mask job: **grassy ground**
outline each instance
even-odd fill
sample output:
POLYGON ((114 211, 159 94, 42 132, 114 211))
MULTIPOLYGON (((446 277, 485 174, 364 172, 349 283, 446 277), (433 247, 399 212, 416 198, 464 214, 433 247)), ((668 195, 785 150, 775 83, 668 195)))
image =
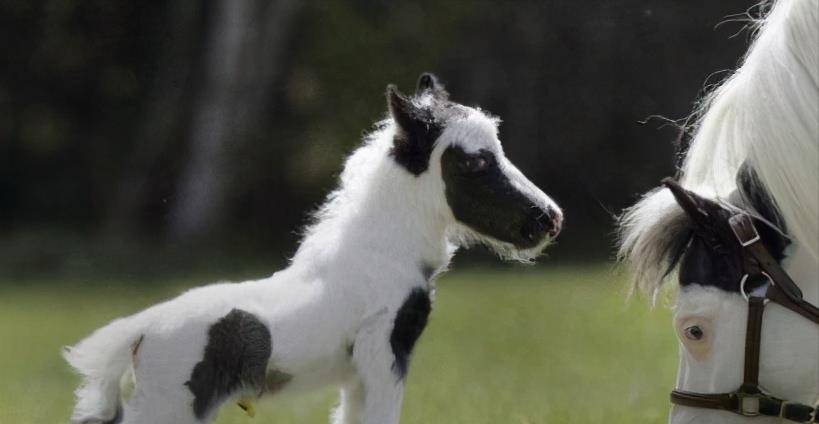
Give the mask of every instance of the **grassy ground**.
MULTIPOLYGON (((643 301, 624 301, 622 279, 613 275, 608 265, 581 267, 542 267, 529 269, 454 271, 439 281, 435 307, 429 326, 416 349, 409 375, 402 422, 407 424, 647 423, 664 423, 668 407, 667 396, 676 368, 676 349, 666 309, 649 310, 643 301)), ((77 378, 71 374, 59 356, 60 347, 74 342, 111 318, 132 312, 174 294, 194 283, 177 281, 162 285, 141 286, 63 284, 58 290, 43 284, 23 288, 0 284, 0 424, 39 424, 66 423, 77 378)), ((228 405, 220 413, 219 424, 257 423, 325 423, 336 394, 328 390, 319 393, 262 400, 255 419, 247 419, 236 406, 228 405)))

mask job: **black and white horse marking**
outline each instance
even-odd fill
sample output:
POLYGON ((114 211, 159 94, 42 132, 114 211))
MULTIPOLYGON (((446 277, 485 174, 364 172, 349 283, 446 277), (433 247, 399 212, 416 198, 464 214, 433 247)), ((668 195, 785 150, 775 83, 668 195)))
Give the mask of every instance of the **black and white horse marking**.
POLYGON ((784 253, 789 241, 773 223, 780 222, 781 218, 771 203, 770 197, 755 177, 755 173, 750 166, 744 165, 737 178, 738 190, 731 198, 734 204, 721 203, 708 199, 686 190, 672 189, 672 192, 680 205, 696 204, 696 211, 683 208, 688 218, 688 224, 684 230, 669 235, 672 247, 669 251, 669 273, 679 265, 678 278, 680 286, 685 287, 693 284, 715 287, 728 292, 740 293, 740 284, 744 275, 743 264, 744 256, 742 248, 736 244, 736 238, 729 224, 729 218, 741 210, 753 217, 754 223, 765 246, 775 259, 780 262, 786 257, 784 253))
POLYGON ((421 288, 415 288, 409 294, 397 312, 394 321, 394 326, 390 336, 390 344, 395 358, 393 369, 399 378, 403 379, 407 373, 409 365, 410 356, 417 341, 420 337, 427 324, 428 317, 431 312, 431 301, 429 293, 421 288))
POLYGON ((473 153, 468 153, 458 146, 450 146, 444 153, 441 161, 447 201, 457 219, 476 231, 521 248, 531 248, 541 242, 545 234, 552 236, 560 231, 560 219, 556 212, 548 207, 544 210, 532 202, 530 198, 516 188, 501 168, 494 154, 484 150, 473 153))
POLYGON ((203 359, 193 368, 190 378, 185 384, 194 396, 192 408, 197 418, 204 419, 213 406, 217 405, 223 400, 241 390, 250 390, 260 394, 265 387, 267 365, 272 351, 271 336, 268 327, 254 315, 239 309, 233 310, 213 324, 208 331, 208 341, 204 348, 203 359))
POLYGON ((680 269, 674 297, 673 324, 679 344, 679 365, 669 422, 673 424, 703 423, 742 424, 754 421, 779 422, 802 405, 815 405, 819 397, 819 332, 805 303, 819 305, 819 195, 819 142, 819 102, 819 51, 815 48, 819 33, 819 11, 814 0, 772 1, 763 19, 757 20, 752 44, 740 67, 699 102, 693 139, 681 164, 679 187, 652 189, 620 219, 620 257, 631 267, 635 288, 657 299, 673 270, 680 269), (760 390, 791 402, 781 411, 760 390), (754 396, 740 398, 738 388, 745 394, 756 391, 754 396), (774 416, 749 418, 735 413, 774 416))
POLYGON ((448 94, 431 74, 425 73, 418 80, 416 96, 426 95, 432 98, 431 104, 426 107, 420 107, 398 91, 394 85, 388 86, 387 91, 388 104, 390 112, 398 126, 390 153, 398 164, 414 175, 419 175, 428 169, 431 154, 436 141, 444 129, 441 114, 435 114, 434 110, 449 105, 448 94))

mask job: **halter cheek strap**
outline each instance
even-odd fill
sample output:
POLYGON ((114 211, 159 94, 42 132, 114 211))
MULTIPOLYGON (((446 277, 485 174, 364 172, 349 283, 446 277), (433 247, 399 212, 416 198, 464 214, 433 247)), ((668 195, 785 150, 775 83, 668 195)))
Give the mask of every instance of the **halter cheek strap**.
POLYGON ((713 394, 706 394, 676 390, 672 391, 670 399, 673 404, 683 406, 730 411, 747 417, 761 416, 778 417, 801 423, 819 423, 819 405, 811 406, 783 400, 769 395, 760 388, 758 379, 759 375, 761 333, 764 309, 769 300, 774 302, 814 322, 819 325, 819 309, 803 299, 801 290, 770 254, 763 244, 750 216, 743 214, 732 216, 729 222, 746 255, 743 266, 747 276, 762 274, 769 278, 769 285, 765 293, 761 296, 745 293, 744 283, 741 289, 748 302, 748 315, 746 332, 744 372, 743 382, 738 390, 729 393, 713 394))
POLYGON ((761 241, 751 218, 745 214, 739 214, 729 218, 729 223, 737 238, 747 254, 744 267, 747 271, 755 267, 767 274, 778 289, 774 290, 769 289, 766 298, 794 312, 819 325, 819 308, 804 300, 802 292, 796 284, 773 257, 761 241))

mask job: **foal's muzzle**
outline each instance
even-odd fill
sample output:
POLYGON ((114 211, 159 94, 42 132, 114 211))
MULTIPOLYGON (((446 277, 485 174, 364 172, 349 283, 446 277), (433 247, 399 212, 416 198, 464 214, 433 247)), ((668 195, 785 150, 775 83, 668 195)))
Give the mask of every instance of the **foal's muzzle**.
POLYGON ((530 218, 520 229, 520 234, 522 238, 533 244, 537 244, 545 237, 552 239, 556 238, 561 231, 563 218, 561 213, 551 207, 547 207, 546 210, 538 209, 538 213, 530 218))

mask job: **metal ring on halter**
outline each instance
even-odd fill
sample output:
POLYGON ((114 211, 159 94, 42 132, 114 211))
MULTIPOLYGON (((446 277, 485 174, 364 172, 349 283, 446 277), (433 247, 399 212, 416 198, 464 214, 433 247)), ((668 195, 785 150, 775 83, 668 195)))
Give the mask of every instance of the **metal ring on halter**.
MULTIPOLYGON (((740 282, 740 293, 745 300, 749 301, 750 296, 745 289, 745 285, 750 275, 750 274, 745 273, 740 282)), ((760 274, 765 276, 768 282, 768 285, 771 286, 775 285, 775 283, 770 275, 763 271, 761 271, 760 274)), ((769 299, 765 298, 765 303, 769 302, 769 299)))

